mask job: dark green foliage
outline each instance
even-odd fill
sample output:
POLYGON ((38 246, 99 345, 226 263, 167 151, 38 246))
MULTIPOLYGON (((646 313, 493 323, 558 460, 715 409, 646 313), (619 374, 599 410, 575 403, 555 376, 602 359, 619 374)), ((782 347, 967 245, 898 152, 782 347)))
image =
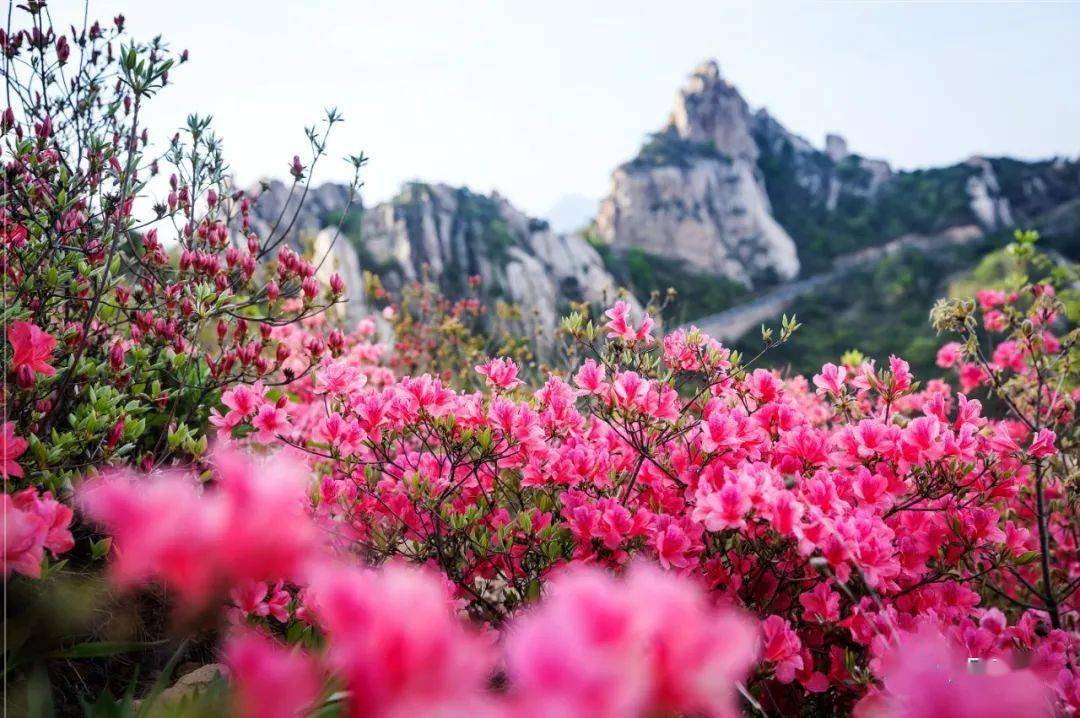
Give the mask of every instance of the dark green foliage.
POLYGON ((730 162, 730 158, 720 153, 712 142, 696 142, 682 138, 671 128, 651 134, 636 158, 629 163, 628 167, 632 169, 665 166, 675 166, 687 169, 696 159, 712 159, 730 162))
POLYGON ((493 198, 472 192, 467 188, 460 188, 455 191, 458 204, 458 215, 460 223, 464 225, 467 234, 466 243, 471 246, 479 246, 489 249, 493 257, 500 260, 505 259, 506 251, 517 243, 501 214, 497 203, 493 198))
POLYGON ((1003 157, 989 159, 1002 193, 1008 198, 1017 222, 1021 224, 1027 224, 1061 204, 1077 198, 1080 194, 1080 162, 1068 160, 1046 160, 1030 162, 1003 157))
POLYGON ((349 209, 347 213, 342 209, 337 209, 329 211, 323 219, 323 224, 328 227, 337 227, 340 223, 341 231, 348 237, 360 238, 362 234, 362 224, 363 210, 358 203, 349 209))
MULTIPOLYGON (((496 198, 473 192, 464 187, 454 190, 456 209, 450 233, 453 242, 448 262, 442 275, 442 288, 450 298, 458 298, 466 293, 467 277, 480 273, 480 257, 488 257, 497 265, 507 263, 509 249, 523 241, 515 237, 503 216, 496 198)), ((420 237, 423 233, 421 226, 423 205, 428 202, 437 212, 440 207, 438 196, 429 185, 422 183, 409 183, 395 202, 407 225, 410 237, 420 237)))
POLYGON ((833 258, 869 246, 880 244, 908 233, 930 234, 958 224, 973 223, 975 219, 968 206, 967 180, 977 170, 962 164, 941 168, 898 173, 871 197, 867 193, 870 175, 854 155, 835 165, 823 152, 800 153, 786 140, 777 150, 764 141, 758 162, 775 215, 797 244, 804 274, 812 274, 827 268, 833 258), (840 181, 842 188, 832 211, 827 206, 828 185, 834 177, 840 181), (817 177, 820 190, 811 192, 797 180, 800 175, 817 177))
POLYGON ((586 234, 586 237, 601 256, 607 269, 615 278, 617 283, 630 289, 642 304, 646 304, 654 291, 663 299, 669 287, 677 290, 677 299, 665 314, 665 319, 673 325, 678 325, 702 316, 718 312, 733 306, 747 297, 748 291, 743 285, 725 278, 696 272, 687 268, 682 261, 649 253, 637 248, 631 248, 623 252, 617 252, 607 245, 586 234))
MULTIPOLYGON (((910 250, 886 258, 874 266, 853 271, 841 280, 799 299, 794 308, 802 325, 791 341, 768 353, 763 361, 766 366, 790 367, 793 372, 813 375, 826 362, 837 363, 844 352, 855 349, 880 362, 895 354, 908 360, 917 375, 925 378, 940 375, 935 363, 936 350, 943 341, 936 336, 928 321, 929 312, 936 298, 946 293, 949 282, 956 273, 973 265, 990 247, 1001 246, 1005 238, 996 237, 979 243, 965 246, 952 246, 933 253, 910 250)), ((757 332, 752 332, 736 343, 736 347, 751 356, 761 347, 757 332)), ((776 326, 777 318, 767 323, 776 326)))
POLYGON ((331 228, 337 228, 340 223, 341 238, 348 241, 351 246, 355 249, 361 268, 366 271, 370 271, 381 276, 394 271, 400 271, 400 265, 396 259, 392 258, 386 261, 380 261, 367 249, 363 236, 362 226, 363 208, 354 205, 346 214, 343 210, 333 210, 327 213, 323 220, 324 225, 331 228))

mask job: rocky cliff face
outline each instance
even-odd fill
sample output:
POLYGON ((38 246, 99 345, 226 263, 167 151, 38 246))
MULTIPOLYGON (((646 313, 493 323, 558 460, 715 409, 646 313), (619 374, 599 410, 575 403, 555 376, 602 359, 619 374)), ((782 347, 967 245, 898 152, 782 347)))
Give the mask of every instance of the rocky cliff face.
POLYGON ((827 271, 834 258, 911 233, 935 234, 951 227, 975 226, 984 232, 997 232, 1033 218, 1034 211, 1016 211, 1017 206, 1046 210, 1080 193, 1075 162, 1031 163, 976 157, 954 166, 907 172, 895 172, 887 162, 854 154, 840 135, 829 134, 822 150, 785 128, 764 109, 753 112, 735 87, 722 78, 715 62, 705 62, 695 70, 679 94, 667 125, 644 145, 637 157, 613 171, 610 193, 603 203, 596 223, 597 234, 617 252, 632 248, 683 261, 688 270, 724 276, 751 288, 827 271))
POLYGON ((525 328, 551 330, 570 300, 600 303, 613 301, 618 288, 595 249, 578 235, 556 235, 545 221, 528 217, 498 194, 487 196, 444 185, 414 183, 406 186, 396 199, 377 206, 363 216, 362 245, 377 265, 389 268, 383 274, 392 281, 419 279, 424 268, 451 295, 461 293, 468 276, 480 276, 480 285, 487 296, 521 306, 525 328))
MULTIPOLYGON (((613 302, 619 289, 596 250, 580 236, 555 234, 545 221, 529 217, 497 194, 488 196, 441 184, 409 183, 393 200, 362 210, 357 202, 342 222, 348 193, 343 186, 330 184, 311 190, 290 231, 290 241, 298 245, 311 240, 316 257, 330 250, 323 272, 339 271, 347 282, 350 314, 359 316, 363 313, 362 270, 376 272, 390 289, 400 288, 404 283, 426 277, 436 282, 449 297, 462 296, 470 276, 480 277, 480 295, 492 306, 501 301, 519 306, 521 317, 511 328, 538 337, 541 350, 551 345, 552 331, 571 300, 600 304, 613 302), (342 233, 334 243, 337 223, 342 223, 342 233)), ((297 199, 288 200, 288 189, 279 182, 271 182, 252 212, 256 228, 265 232, 285 208, 286 225, 294 212, 297 199)))
POLYGON ((551 332, 570 301, 610 303, 617 293, 616 274, 642 298, 673 285, 684 299, 684 320, 723 311, 774 284, 781 292, 791 280, 827 276, 848 259, 910 235, 937 237, 953 231, 986 235, 1019 226, 1040 228, 1069 238, 1055 246, 1067 254, 1080 246, 1080 161, 1060 159, 1037 162, 978 157, 946 167, 896 172, 887 162, 858 155, 839 134, 828 134, 821 149, 788 129, 764 109, 754 110, 721 74, 715 61, 699 65, 678 94, 667 124, 644 144, 637 157, 613 170, 610 193, 601 205, 593 228, 602 252, 579 235, 554 233, 545 221, 526 216, 498 194, 488 196, 441 184, 409 183, 393 200, 361 210, 358 200, 347 213, 348 188, 330 183, 310 190, 299 213, 294 212, 300 198, 280 182, 269 182, 252 218, 263 234, 283 216, 280 228, 297 247, 312 241, 318 254, 330 252, 321 272, 340 271, 349 286, 350 315, 363 316, 362 270, 374 271, 392 289, 427 275, 451 297, 463 295, 469 276, 480 276, 480 294, 491 307, 506 301, 523 310, 513 328, 550 343, 551 332))
POLYGON ((633 246, 655 254, 679 258, 694 270, 723 276, 750 286, 761 279, 791 279, 800 272, 795 242, 773 217, 769 198, 757 167, 758 147, 753 135, 753 114, 736 89, 721 78, 715 62, 700 65, 679 94, 668 125, 645 146, 638 158, 614 170, 611 192, 602 204, 596 226, 601 238, 619 251, 633 246))

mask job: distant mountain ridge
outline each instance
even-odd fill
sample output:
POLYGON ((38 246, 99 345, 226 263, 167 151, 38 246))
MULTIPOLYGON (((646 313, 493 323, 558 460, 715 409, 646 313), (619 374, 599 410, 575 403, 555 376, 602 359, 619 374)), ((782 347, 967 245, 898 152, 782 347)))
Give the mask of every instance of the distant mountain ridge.
POLYGON ((1080 196, 1080 165, 1074 159, 1027 163, 1016 160, 975 157, 950 167, 895 172, 886 161, 853 154, 839 135, 829 135, 822 150, 786 128, 764 109, 755 111, 720 74, 718 65, 711 61, 699 66, 679 93, 667 125, 644 145, 638 156, 614 170, 611 190, 596 221, 600 237, 619 251, 634 247, 653 254, 680 257, 693 269, 714 273, 752 287, 824 270, 833 257, 912 233, 931 234, 956 226, 974 225, 990 233, 1031 221, 1052 207, 1080 196))
MULTIPOLYGON (((611 303, 620 290, 597 250, 580 235, 554 233, 547 221, 527 216, 498 194, 486 195, 447 185, 410 182, 392 200, 365 208, 356 201, 345 215, 348 196, 343 186, 331 182, 311 189, 295 220, 291 241, 299 246, 307 237, 315 254, 330 253, 323 272, 338 271, 345 278, 350 316, 362 317, 366 310, 362 271, 372 271, 393 292, 409 282, 426 277, 438 283, 445 294, 455 299, 466 293, 469 276, 480 277, 479 295, 493 307, 500 302, 520 307, 520 318, 510 321, 509 329, 533 338, 542 354, 552 347, 553 330, 571 302, 611 303), (334 241, 340 223, 341 235, 334 241)), ((299 203, 283 182, 269 181, 255 206, 253 222, 257 229, 269 227, 287 205, 289 217, 299 203)))
MULTIPOLYGON (((936 250, 935 237, 992 238, 1016 227, 1037 227, 1053 236, 1067 257, 1076 254, 1080 232, 1080 161, 1058 158, 1035 162, 977 156, 951 166, 910 171, 896 171, 885 161, 854 154, 840 135, 827 135, 822 149, 789 130, 764 109, 754 110, 711 60, 698 66, 678 93, 667 123, 646 141, 637 156, 613 170, 610 193, 601 201, 594 223, 584 232, 557 232, 545 220, 527 216, 499 194, 485 195, 441 184, 407 183, 396 198, 369 208, 355 205, 343 223, 347 241, 333 244, 333 259, 327 266, 345 274, 354 307, 363 309, 361 271, 374 271, 392 288, 427 273, 451 297, 462 295, 468 275, 481 277, 481 297, 490 304, 511 303, 521 308, 517 331, 541 335, 538 348, 550 347, 552 330, 570 302, 610 303, 623 284, 643 303, 651 292, 672 286, 682 294, 681 320, 714 315, 774 288, 816 277, 841 276, 833 264, 845 256, 877 257, 863 250, 891 243, 954 263, 959 253, 936 250), (917 242, 894 242, 906 236, 922 237, 917 242)), ((342 219, 348 192, 338 184, 313 188, 293 232, 310 236, 324 251, 332 246, 331 228, 342 219)), ((255 209, 256 221, 272 223, 289 197, 286 186, 272 181, 255 209)))

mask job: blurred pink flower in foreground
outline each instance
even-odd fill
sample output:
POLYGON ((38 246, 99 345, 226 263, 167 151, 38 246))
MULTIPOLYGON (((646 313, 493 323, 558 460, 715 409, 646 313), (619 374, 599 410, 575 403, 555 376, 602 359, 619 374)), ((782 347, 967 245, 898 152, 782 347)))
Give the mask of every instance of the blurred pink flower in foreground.
POLYGON ((230 638, 224 649, 224 660, 229 669, 234 695, 234 709, 236 718, 295 718, 311 707, 319 694, 320 682, 317 670, 311 658, 299 650, 285 647, 254 631, 244 631, 230 638))
POLYGON ((199 606, 212 595, 249 581, 286 579, 297 575, 319 551, 318 534, 304 507, 307 472, 303 466, 277 456, 260 463, 237 452, 219 451, 214 456, 216 483, 205 491, 192 476, 180 473, 140 476, 118 471, 87 482, 76 492, 79 504, 88 517, 102 526, 114 539, 113 579, 122 587, 131 587, 156 579, 178 592, 184 601, 199 606))
POLYGON ((15 422, 8 421, 3 424, 0 436, 0 474, 5 479, 11 477, 20 478, 24 475, 22 467, 18 464, 17 459, 25 453, 28 447, 28 442, 15 434, 15 422))
POLYGON ((1054 715, 1049 689, 1032 673, 1026 670, 1010 671, 1004 663, 994 662, 995 669, 981 675, 969 669, 967 658, 947 642, 943 636, 930 626, 923 626, 915 633, 903 634, 896 645, 883 657, 882 666, 884 691, 868 694, 855 708, 855 718, 939 718, 943 716, 971 716, 981 718, 1031 718, 1054 715))
POLYGON ((695 584, 652 566, 638 565, 622 580, 598 569, 572 569, 554 579, 544 600, 509 629, 506 638, 507 662, 516 715, 550 717, 575 715, 604 717, 704 713, 713 716, 736 716, 737 682, 745 676, 756 656, 758 639, 752 624, 731 610, 714 608, 695 584))
POLYGON ((431 715, 472 715, 484 702, 483 690, 492 663, 481 637, 470 632, 453 612, 453 606, 441 580, 421 570, 394 564, 375 570, 329 564, 314 571, 310 589, 317 617, 328 636, 327 661, 347 685, 351 717, 366 717, 431 715))

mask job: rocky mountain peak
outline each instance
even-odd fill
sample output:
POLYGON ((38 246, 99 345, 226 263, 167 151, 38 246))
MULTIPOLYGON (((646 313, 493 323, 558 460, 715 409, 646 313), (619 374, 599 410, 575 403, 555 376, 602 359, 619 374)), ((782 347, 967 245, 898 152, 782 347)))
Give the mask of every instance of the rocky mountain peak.
POLYGON ((599 235, 619 252, 631 248, 682 261, 692 271, 726 277, 749 287, 762 280, 790 279, 798 274, 800 266, 794 241, 773 217, 769 198, 757 163, 760 152, 753 133, 757 119, 735 87, 723 79, 715 60, 698 66, 678 95, 667 126, 648 141, 636 158, 614 170, 610 194, 601 205, 596 224, 599 235))
POLYGON ((732 157, 744 157, 754 161, 757 157, 757 147, 751 135, 751 112, 748 104, 734 86, 725 81, 715 60, 709 60, 698 66, 678 94, 669 124, 681 139, 699 143, 711 143, 717 152, 732 157))
POLYGON ((849 153, 846 139, 840 135, 832 133, 826 134, 825 147, 825 152, 834 163, 839 163, 848 157, 849 153))

